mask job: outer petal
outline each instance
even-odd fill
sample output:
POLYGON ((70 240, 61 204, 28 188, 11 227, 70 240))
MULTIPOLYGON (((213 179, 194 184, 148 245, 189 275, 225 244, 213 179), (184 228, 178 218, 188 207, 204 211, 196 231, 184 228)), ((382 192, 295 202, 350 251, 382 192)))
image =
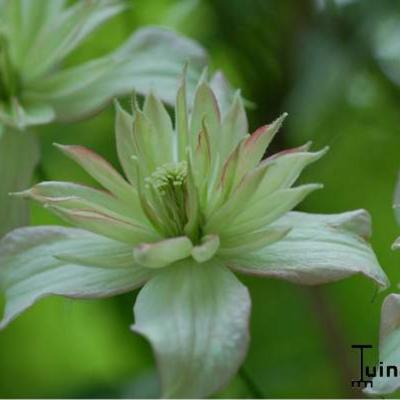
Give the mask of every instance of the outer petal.
POLYGON ((139 294, 134 308, 135 320, 133 330, 145 336, 150 342, 155 352, 161 376, 162 392, 163 397, 198 398, 208 396, 225 384, 237 370, 245 355, 248 343, 248 322, 250 307, 250 298, 247 290, 229 270, 213 262, 199 264, 183 262, 165 269, 147 284, 139 294))
MULTIPOLYGON (((400 359, 400 294, 391 294, 386 297, 382 306, 381 316, 379 361, 383 362, 384 368, 387 366, 398 366, 400 359)), ((392 393, 400 388, 400 379, 397 377, 377 377, 373 379, 373 384, 372 388, 368 387, 364 392, 374 396, 392 393)))
POLYGON ((170 238, 154 243, 143 243, 133 249, 133 254, 135 261, 141 265, 151 268, 159 268, 164 267, 177 261, 188 257, 191 253, 193 246, 189 238, 183 236, 179 237, 170 238))
MULTIPOLYGON (((73 5, 56 14, 54 12, 52 18, 47 20, 40 28, 37 35, 33 38, 21 37, 22 43, 30 42, 30 47, 23 53, 19 55, 21 59, 19 62, 25 81, 31 81, 39 78, 49 71, 63 59, 87 37, 94 30, 107 20, 124 10, 126 6, 122 0, 98 0, 96 1, 87 1, 77 2, 73 5)), ((30 7, 25 5, 26 1, 17 0, 16 3, 23 3, 20 11, 24 14, 35 14, 30 7)), ((14 24, 16 30, 23 26, 25 22, 23 18, 20 23, 14 24)), ((23 30, 22 33, 29 37, 29 32, 23 30)))
POLYGON ((105 105, 112 97, 129 93, 134 90, 141 94, 147 94, 152 90, 156 96, 172 105, 174 101, 180 75, 185 62, 190 61, 190 68, 188 72, 188 93, 193 93, 195 85, 206 62, 205 52, 197 43, 174 32, 164 29, 151 27, 137 30, 120 49, 108 56, 74 67, 59 72, 46 79, 30 83, 28 98, 43 101, 50 104, 55 110, 58 119, 67 120, 81 118, 97 111, 105 105))
POLYGON ((24 132, 8 130, 0 125, 0 237, 7 232, 12 229, 28 223, 28 204, 21 199, 13 199, 8 193, 24 189, 31 183, 33 171, 38 160, 39 150, 36 138, 31 132, 24 132))
POLYGON ((387 287, 389 282, 374 253, 365 238, 369 233, 369 215, 364 209, 341 214, 331 215, 324 215, 290 212, 271 226, 290 226, 292 229, 285 238, 259 251, 238 257, 234 260, 228 263, 231 267, 246 273, 277 277, 298 283, 307 284, 318 284, 338 280, 357 273, 361 273, 374 280, 380 286, 387 287))
POLYGON ((132 290, 141 285, 152 276, 152 271, 134 264, 131 252, 127 252, 128 246, 81 230, 54 226, 47 227, 33 227, 17 229, 4 237, 0 243, 0 280, 5 292, 6 304, 4 316, 0 324, 0 328, 4 327, 17 316, 32 305, 38 300, 49 295, 60 295, 79 298, 91 298, 106 297, 132 290), (68 257, 68 253, 76 254, 86 266, 64 261, 63 258, 68 257), (103 257, 101 267, 94 257, 95 249, 102 248, 103 257), (107 256, 113 264, 106 268, 107 256), (126 255, 117 257, 117 253, 126 255), (109 257, 105 252, 109 249, 109 257), (127 267, 130 261, 132 267, 127 267))

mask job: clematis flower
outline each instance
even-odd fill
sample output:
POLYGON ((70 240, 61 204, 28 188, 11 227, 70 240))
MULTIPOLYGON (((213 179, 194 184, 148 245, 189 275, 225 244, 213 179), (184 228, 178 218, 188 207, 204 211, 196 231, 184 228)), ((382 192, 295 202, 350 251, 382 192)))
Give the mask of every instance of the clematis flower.
POLYGON ((317 284, 334 281, 360 272, 385 288, 387 279, 367 241, 370 234, 369 215, 363 209, 334 215, 319 215, 290 211, 321 184, 293 185, 304 168, 325 154, 326 149, 310 152, 310 144, 276 154, 262 160, 265 151, 279 129, 286 115, 280 117, 270 125, 263 126, 250 135, 241 97, 237 92, 229 109, 222 114, 214 92, 204 80, 200 82, 189 108, 184 80, 177 93, 174 124, 159 99, 152 94, 147 95, 142 110, 134 100, 132 115, 116 104, 116 142, 119 159, 126 179, 101 157, 81 146, 56 145, 91 175, 105 190, 100 190, 69 182, 43 182, 18 195, 36 200, 77 228, 51 226, 20 228, 5 236, 0 245, 0 261, 6 299, 2 328, 41 297, 52 295, 83 298, 105 297, 132 290, 143 285, 134 307, 135 322, 131 329, 143 336, 152 344, 160 374, 163 397, 205 397, 220 389, 235 373, 245 357, 249 341, 250 295, 234 272, 280 278, 303 284, 317 284))
POLYGON ((17 201, 10 203, 8 193, 22 189, 31 184, 32 172, 40 157, 36 138, 31 131, 33 126, 59 121, 70 121, 88 117, 103 107, 115 96, 134 91, 145 95, 152 88, 163 101, 173 103, 183 62, 190 61, 191 68, 188 73, 190 87, 194 89, 206 61, 205 52, 198 44, 169 30, 152 27, 137 30, 116 50, 102 57, 77 65, 62 67, 63 61, 98 27, 127 8, 125 0, 81 0, 70 6, 63 0, 0 0, 0 178, 2 182, 0 189, 0 235, 27 222, 27 210, 17 201))
MULTIPOLYGON (((396 293, 390 293, 385 299, 382 305, 381 312, 380 330, 379 339, 379 364, 376 368, 376 377, 370 377, 372 380, 372 387, 367 387, 364 392, 369 395, 378 396, 389 394, 399 390, 400 386, 400 380, 398 376, 400 372, 400 294, 396 293), (388 374, 387 367, 390 366, 397 368, 397 372, 395 375, 392 370, 388 374), (380 373, 380 367, 383 368, 382 373, 380 373)), ((394 197, 394 208, 396 220, 400 225, 400 174, 399 176, 394 197)), ((392 250, 400 250, 400 236, 392 245, 392 250)), ((375 369, 371 367, 371 373, 375 369)))

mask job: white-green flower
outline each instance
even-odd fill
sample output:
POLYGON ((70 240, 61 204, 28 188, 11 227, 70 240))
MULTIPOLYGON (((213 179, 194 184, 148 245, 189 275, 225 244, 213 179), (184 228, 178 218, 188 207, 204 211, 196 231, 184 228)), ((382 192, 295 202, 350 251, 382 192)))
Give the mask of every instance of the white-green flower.
POLYGON ((2 328, 39 298, 52 294, 83 298, 108 296, 132 290, 143 285, 134 307, 135 321, 132 329, 150 340, 156 356, 164 397, 202 397, 212 394, 229 381, 245 357, 249 339, 248 329, 250 306, 249 293, 232 271, 281 278, 304 284, 317 284, 337 280, 360 272, 382 286, 387 286, 387 279, 367 241, 370 234, 369 215, 363 209, 335 215, 316 215, 290 211, 320 185, 310 184, 292 187, 304 167, 320 158, 326 151, 309 152, 309 144, 262 159, 266 149, 278 130, 285 116, 249 135, 246 116, 240 95, 236 95, 229 109, 222 114, 214 93, 204 80, 198 84, 192 105, 187 104, 184 82, 177 93, 174 124, 160 101, 152 94, 147 96, 142 110, 134 101, 132 115, 116 105, 116 138, 118 154, 126 179, 101 157, 81 146, 57 146, 81 166, 105 189, 101 190, 66 182, 43 182, 20 194, 38 201, 79 229, 53 226, 17 229, 5 237, 0 244, 0 263, 7 303, 2 328))
POLYGON ((0 187, 0 236, 12 228, 26 223, 27 210, 20 206, 19 202, 9 203, 8 192, 20 190, 31 183, 32 171, 39 158, 37 142, 30 127, 55 121, 70 121, 90 116, 108 103, 112 97, 134 91, 145 94, 152 90, 164 101, 173 103, 183 64, 190 60, 188 75, 190 88, 194 89, 201 72, 206 63, 205 52, 198 44, 169 30, 153 27, 149 27, 137 30, 116 50, 102 57, 90 60, 82 64, 63 67, 63 61, 74 50, 97 28, 106 21, 126 9, 127 2, 120 0, 80 0, 70 5, 64 0, 0 0, 0 176, 2 183, 0 187))
MULTIPOLYGON (((381 312, 380 330, 379 339, 379 362, 383 362, 377 366, 378 376, 373 379, 373 386, 366 388, 364 392, 369 395, 380 396, 392 393, 400 389, 400 378, 396 376, 386 374, 386 366, 394 366, 400 369, 400 294, 396 293, 390 293, 385 299, 382 305, 381 312), (379 365, 383 365, 383 376, 379 376, 379 365)), ((394 197, 394 209, 397 222, 400 223, 400 179, 398 179, 394 197)), ((400 250, 400 236, 392 245, 392 250, 400 250)))

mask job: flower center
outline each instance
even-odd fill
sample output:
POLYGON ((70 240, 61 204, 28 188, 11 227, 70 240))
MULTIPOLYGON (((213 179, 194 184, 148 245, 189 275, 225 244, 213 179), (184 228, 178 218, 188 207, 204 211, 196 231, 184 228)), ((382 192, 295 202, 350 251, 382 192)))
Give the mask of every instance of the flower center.
POLYGON ((172 234, 182 234, 187 220, 185 205, 186 191, 187 164, 185 160, 177 163, 168 163, 158 167, 149 177, 145 178, 146 188, 150 190, 158 213, 163 221, 168 227, 172 234))

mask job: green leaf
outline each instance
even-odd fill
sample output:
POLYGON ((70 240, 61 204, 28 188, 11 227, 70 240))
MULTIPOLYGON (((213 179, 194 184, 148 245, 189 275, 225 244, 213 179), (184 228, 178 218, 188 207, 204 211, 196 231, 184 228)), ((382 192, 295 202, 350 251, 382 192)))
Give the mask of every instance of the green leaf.
POLYGON ((29 212, 27 202, 22 199, 12 198, 9 193, 25 189, 30 185, 34 169, 38 161, 39 155, 39 147, 35 135, 30 132, 13 130, 0 125, 0 227, 0 237, 7 232, 17 227, 28 224, 29 220, 29 212))
MULTIPOLYGON (((381 314, 380 337, 379 361, 383 363, 385 370, 388 365, 394 366, 398 366, 400 359, 400 295, 392 293, 387 296, 383 302, 381 314)), ((400 388, 400 381, 398 377, 377 376, 373 380, 373 388, 368 387, 363 391, 367 394, 377 396, 392 393, 400 388)), ((379 366, 376 367, 378 370, 379 366)))
POLYGON ((369 233, 370 217, 364 209, 341 214, 323 215, 291 212, 274 223, 270 227, 291 227, 292 229, 285 238, 259 251, 240 256, 228 263, 232 267, 245 273, 275 277, 303 284, 319 284, 338 280, 359 273, 368 277, 384 288, 388 287, 389 282, 366 238, 369 233))
POLYGON ((147 94, 151 91, 162 100, 172 105, 174 104, 178 83, 185 63, 189 62, 187 91, 193 93, 201 70, 206 62, 205 52, 197 43, 169 30, 152 27, 138 30, 116 52, 99 59, 55 73, 48 77, 29 84, 26 96, 29 99, 46 102, 53 107, 59 120, 65 120, 78 119, 89 115, 99 110, 113 97, 129 93, 133 90, 141 94, 147 94))
POLYGON ((154 350, 161 378, 162 396, 170 398, 199 398, 209 396, 226 384, 238 369, 246 353, 249 338, 248 323, 250 308, 250 298, 247 290, 229 270, 214 262, 200 264, 185 261, 167 268, 146 284, 139 294, 134 308, 135 320, 133 330, 141 334, 149 340, 154 350))
POLYGON ((6 299, 6 305, 3 319, 0 324, 0 329, 4 327, 22 312, 34 304, 37 300, 50 295, 59 295, 76 298, 100 298, 130 291, 141 285, 152 276, 152 271, 134 264, 131 257, 131 268, 127 268, 126 261, 119 260, 116 265, 110 265, 106 269, 107 250, 111 251, 109 261, 115 263, 116 246, 126 253, 122 245, 82 230, 55 226, 44 226, 42 227, 30 227, 17 229, 5 236, 0 242, 0 276, 6 299), (58 256, 67 253, 75 253, 78 258, 86 259, 85 264, 96 264, 88 261, 99 247, 103 248, 104 259, 103 267, 95 266, 86 266, 61 260, 58 256))

